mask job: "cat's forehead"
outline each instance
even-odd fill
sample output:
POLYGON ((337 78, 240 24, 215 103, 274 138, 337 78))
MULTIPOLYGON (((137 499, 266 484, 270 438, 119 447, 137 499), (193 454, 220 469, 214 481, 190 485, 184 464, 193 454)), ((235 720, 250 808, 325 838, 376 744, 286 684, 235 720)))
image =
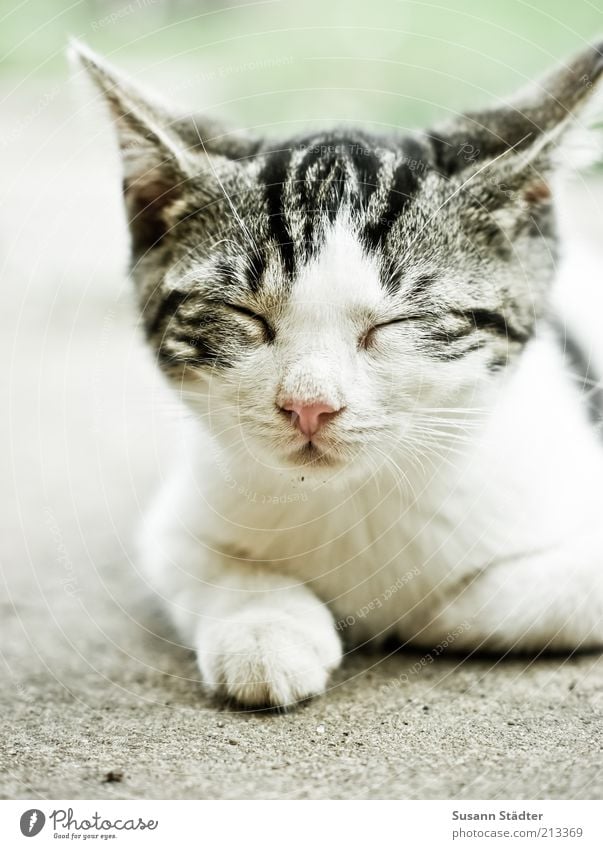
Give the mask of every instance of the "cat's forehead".
MULTIPOLYGON (((406 138, 382 143, 361 133, 354 135, 325 134, 288 142, 286 146, 264 150, 251 159, 233 190, 234 204, 224 189, 211 247, 206 253, 202 240, 201 274, 195 238, 192 252, 181 259, 192 279, 204 278, 204 286, 218 298, 226 294, 244 301, 250 299, 264 312, 281 309, 285 302, 335 304, 370 308, 399 287, 402 263, 406 276, 415 274, 418 267, 434 264, 440 247, 431 210, 439 209, 449 187, 432 162, 435 156, 429 137, 406 138), (425 242, 430 247, 425 257, 425 242)), ((195 215, 189 217, 194 237, 199 235, 195 215)))
POLYGON ((384 296, 379 259, 365 248, 346 212, 342 212, 325 232, 322 246, 299 272, 291 288, 289 303, 292 310, 296 313, 303 311, 316 316, 317 320, 328 318, 332 311, 338 312, 342 309, 351 312, 377 308, 384 296))
POLYGON ((383 250, 393 229, 420 190, 426 176, 434 171, 434 152, 427 137, 408 138, 383 143, 363 133, 338 134, 327 133, 308 137, 280 148, 262 151, 255 162, 255 176, 265 211, 265 238, 278 249, 285 272, 291 276, 300 271, 310 259, 323 249, 326 238, 338 218, 345 212, 360 242, 368 250, 383 250))
POLYGON ((440 192, 449 190, 433 163, 434 154, 429 137, 379 141, 360 133, 353 135, 322 134, 288 142, 286 146, 265 150, 250 160, 242 183, 235 187, 236 215, 224 195, 214 245, 201 261, 200 275, 196 250, 182 259, 192 279, 204 278, 204 286, 218 298, 226 294, 244 301, 250 299, 264 312, 280 311, 285 303, 335 305, 346 308, 372 309, 399 287, 402 262, 406 276, 415 276, 418 266, 433 265, 437 246, 430 210, 440 205, 440 192), (429 256, 425 258, 423 246, 426 237, 429 243, 429 256))

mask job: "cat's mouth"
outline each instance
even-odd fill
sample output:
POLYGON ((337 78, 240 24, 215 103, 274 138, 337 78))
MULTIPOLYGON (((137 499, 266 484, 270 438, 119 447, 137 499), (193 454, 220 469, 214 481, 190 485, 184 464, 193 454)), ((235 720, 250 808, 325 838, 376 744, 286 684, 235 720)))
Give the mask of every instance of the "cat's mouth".
POLYGON ((310 440, 301 447, 294 450, 290 456, 291 461, 298 465, 320 467, 331 467, 339 465, 339 460, 331 453, 320 447, 310 440))

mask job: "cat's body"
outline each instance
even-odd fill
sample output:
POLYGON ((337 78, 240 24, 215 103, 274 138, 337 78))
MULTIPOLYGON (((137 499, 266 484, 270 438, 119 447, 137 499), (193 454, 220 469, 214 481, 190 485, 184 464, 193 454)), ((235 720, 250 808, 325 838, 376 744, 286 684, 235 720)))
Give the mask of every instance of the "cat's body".
POLYGON ((603 645, 603 444, 548 303, 557 247, 550 197, 555 171, 551 149, 570 110, 582 104, 600 73, 601 53, 593 51, 553 78, 546 99, 478 117, 491 125, 478 146, 466 118, 444 137, 422 136, 403 141, 337 133, 290 141, 289 147, 194 137, 185 122, 168 126, 87 55, 84 61, 111 103, 121 134, 138 285, 146 331, 162 366, 195 416, 183 436, 181 459, 148 516, 140 541, 145 568, 187 644, 195 648, 207 686, 246 705, 288 704, 322 691, 346 644, 374 643, 389 637, 427 647, 444 640, 460 649, 570 649, 603 645))

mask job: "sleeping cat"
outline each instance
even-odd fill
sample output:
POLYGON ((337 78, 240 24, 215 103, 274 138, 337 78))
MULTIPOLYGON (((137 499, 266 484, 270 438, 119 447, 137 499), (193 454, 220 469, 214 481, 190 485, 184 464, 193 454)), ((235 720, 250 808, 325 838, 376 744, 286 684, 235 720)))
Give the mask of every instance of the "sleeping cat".
POLYGON ((597 379, 551 307, 550 293, 559 255, 554 199, 558 180, 581 151, 603 68, 601 47, 589 49, 504 105, 467 115, 429 132, 381 135, 345 127, 282 139, 253 138, 197 116, 173 115, 83 47, 74 46, 80 62, 111 110, 123 158, 125 203, 131 232, 132 268, 147 337, 163 372, 190 413, 182 456, 149 513, 142 535, 142 557, 149 579, 186 643, 194 649, 208 690, 246 706, 286 706, 323 692, 346 646, 391 639, 427 648, 443 640, 458 650, 533 651, 600 647, 603 641, 603 444, 598 430, 597 379))

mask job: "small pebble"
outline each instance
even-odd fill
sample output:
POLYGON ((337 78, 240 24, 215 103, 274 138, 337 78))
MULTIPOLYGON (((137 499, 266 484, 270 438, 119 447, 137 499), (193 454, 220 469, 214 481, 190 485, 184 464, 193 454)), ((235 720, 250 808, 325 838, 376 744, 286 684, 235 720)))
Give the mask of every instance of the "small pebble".
POLYGON ((316 727, 316 733, 320 734, 324 734, 325 732, 325 726, 322 724, 321 724, 316 727))
POLYGON ((122 782, 124 775, 123 771, 119 770, 112 770, 107 772, 103 780, 104 783, 109 783, 122 782))

